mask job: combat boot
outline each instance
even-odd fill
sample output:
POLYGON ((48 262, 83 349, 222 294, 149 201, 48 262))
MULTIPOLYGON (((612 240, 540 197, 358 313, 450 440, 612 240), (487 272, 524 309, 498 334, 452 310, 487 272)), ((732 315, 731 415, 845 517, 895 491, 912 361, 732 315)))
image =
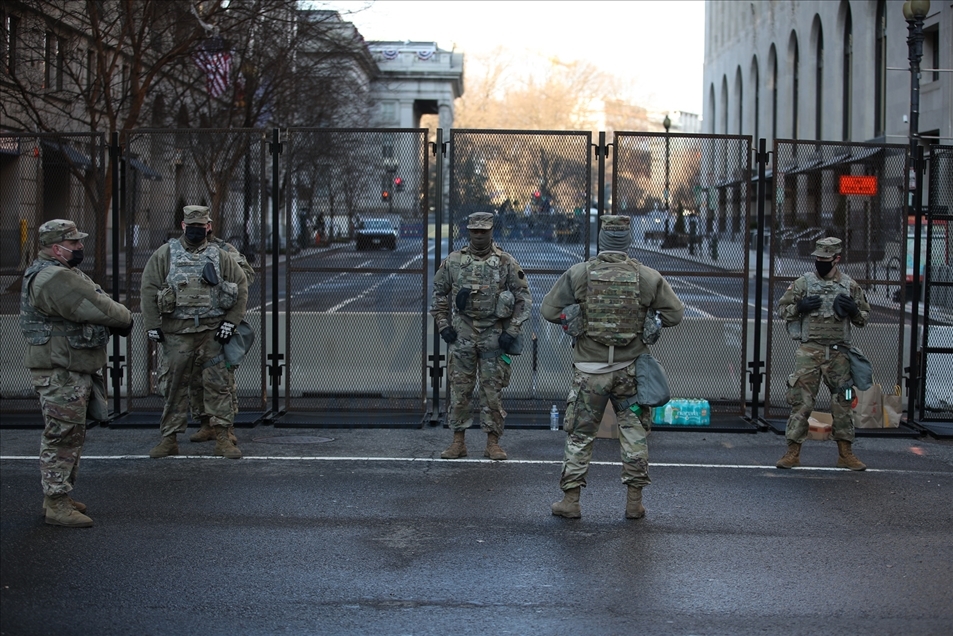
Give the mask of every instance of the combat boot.
POLYGON ((216 438, 216 445, 214 450, 214 454, 220 456, 231 459, 238 459, 242 457, 240 449, 233 443, 229 437, 227 427, 214 427, 216 438))
MULTIPOLYGON (((87 509, 86 505, 80 502, 76 501, 72 499, 67 495, 65 495, 74 509, 81 513, 85 513, 87 509)), ((49 503, 49 497, 44 495, 43 511, 44 515, 49 503)))
POLYGON ((566 518, 574 519, 581 518, 581 508, 579 502, 581 487, 576 487, 564 491, 564 497, 561 501, 553 503, 551 506, 552 514, 566 518))
POLYGON ((800 466, 799 454, 802 445, 795 442, 789 442, 787 451, 776 464, 776 467, 782 469, 789 469, 795 467, 800 466))
POLYGON ((201 442, 212 441, 216 439, 214 428, 208 422, 203 422, 199 431, 189 437, 190 442, 200 443, 201 442))
POLYGON ((843 440, 837 440, 838 452, 839 456, 836 465, 838 467, 847 468, 854 471, 862 471, 866 470, 866 465, 861 462, 852 452, 852 442, 843 440))
POLYGON ((453 459, 465 457, 467 456, 467 449, 465 445, 465 430, 454 431, 453 440, 450 446, 441 453, 441 459, 453 459))
POLYGON ((91 527, 93 523, 92 519, 75 509, 72 504, 70 499, 66 494, 49 496, 44 498, 44 506, 46 511, 45 518, 45 523, 51 525, 76 528, 91 527))
POLYGON ((158 458, 180 454, 177 442, 176 434, 172 433, 163 437, 159 444, 149 451, 149 456, 152 458, 158 458))
POLYGON ((639 519, 645 517, 645 509, 642 503, 642 486, 627 485, 627 492, 626 508, 625 517, 628 519, 639 519))
POLYGON ((487 438, 487 444, 484 453, 484 457, 487 457, 493 460, 507 460, 507 455, 503 449, 498 445, 499 435, 495 433, 488 433, 487 438))

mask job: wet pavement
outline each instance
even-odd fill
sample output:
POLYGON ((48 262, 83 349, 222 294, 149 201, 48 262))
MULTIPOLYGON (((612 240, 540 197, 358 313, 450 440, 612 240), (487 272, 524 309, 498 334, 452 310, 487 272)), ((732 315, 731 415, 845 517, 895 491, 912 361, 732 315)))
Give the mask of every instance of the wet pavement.
POLYGON ((511 430, 501 440, 511 460, 497 463, 482 459, 483 434, 469 430, 467 460, 439 460, 451 436, 447 429, 278 429, 262 426, 237 431, 245 458, 237 461, 212 457, 213 444, 179 443, 185 456, 153 460, 145 455, 158 438, 154 430, 92 428, 74 496, 88 505, 94 528, 66 529, 44 525, 37 466, 39 430, 0 430, 0 634, 953 634, 953 442, 922 438, 862 438, 854 450, 871 469, 860 474, 834 468, 835 443, 807 441, 800 470, 782 471, 773 467, 785 448, 782 436, 656 431, 649 438, 653 485, 645 490, 646 519, 625 520, 617 440, 598 439, 580 521, 552 517, 548 506, 560 496, 558 485, 563 434, 546 430, 511 430))

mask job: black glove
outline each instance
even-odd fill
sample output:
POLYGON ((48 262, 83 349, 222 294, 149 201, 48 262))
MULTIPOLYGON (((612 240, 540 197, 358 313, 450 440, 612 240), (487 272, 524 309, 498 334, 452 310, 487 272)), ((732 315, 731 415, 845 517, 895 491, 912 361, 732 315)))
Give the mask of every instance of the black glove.
POLYGON ((457 337, 457 333, 450 325, 441 330, 440 335, 443 340, 448 344, 451 344, 456 341, 457 337))
POLYGON ((130 334, 133 327, 133 321, 131 320, 127 327, 119 328, 111 328, 110 330, 112 334, 118 335, 122 337, 128 337, 130 334))
POLYGON ((499 337, 499 346, 504 352, 508 352, 511 347, 516 341, 516 337, 504 331, 499 337))
POLYGON ((236 325, 228 321, 222 321, 217 330, 214 339, 223 345, 228 343, 232 337, 236 329, 236 325))
POLYGON ((159 343, 164 341, 164 335, 161 329, 153 329, 147 330, 146 334, 148 339, 154 342, 159 343))
POLYGON ((467 302, 471 293, 470 289, 465 288, 460 290, 456 296, 455 303, 457 307, 462 313, 466 308, 467 302))
POLYGON ((820 308, 822 304, 822 301, 820 297, 815 295, 816 296, 807 296, 798 301, 797 307, 799 314, 807 314, 820 308))
POLYGON ((833 308, 837 316, 842 319, 846 316, 853 318, 857 316, 859 312, 859 309, 855 301, 848 295, 841 293, 835 299, 833 303, 833 308))

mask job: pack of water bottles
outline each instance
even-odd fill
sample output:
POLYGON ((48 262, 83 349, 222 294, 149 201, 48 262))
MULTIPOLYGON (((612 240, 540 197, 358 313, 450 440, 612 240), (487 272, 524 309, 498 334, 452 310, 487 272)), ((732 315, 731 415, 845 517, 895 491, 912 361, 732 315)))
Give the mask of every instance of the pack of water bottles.
POLYGON ((691 426, 710 426, 710 404, 707 400, 699 399, 684 399, 680 398, 671 400, 664 405, 654 409, 653 418, 653 424, 691 426))

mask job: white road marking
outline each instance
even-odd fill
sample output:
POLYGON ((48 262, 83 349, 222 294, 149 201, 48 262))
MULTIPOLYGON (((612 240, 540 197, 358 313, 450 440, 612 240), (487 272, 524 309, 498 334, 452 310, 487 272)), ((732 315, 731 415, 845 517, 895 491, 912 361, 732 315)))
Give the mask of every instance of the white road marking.
MULTIPOLYGON (((471 458, 445 459, 425 457, 315 456, 252 456, 244 455, 242 461, 307 462, 386 462, 463 464, 524 465, 562 465, 562 460, 525 460, 511 459, 504 461, 471 458)), ((742 470, 764 470, 779 474, 787 474, 801 472, 837 472, 847 474, 853 473, 842 468, 830 467, 809 467, 805 466, 783 471, 771 465, 712 464, 692 463, 674 463, 659 462, 650 464, 650 468, 692 468, 742 470)), ((147 455, 83 455, 82 461, 150 460, 157 461, 147 455)), ((868 468, 865 473, 944 475, 953 476, 952 471, 929 471, 898 469, 886 469, 868 468)), ((179 455, 162 458, 170 460, 215 460, 230 461, 223 457, 208 455, 179 455)), ((0 461, 37 461, 37 456, 2 455, 0 461)), ((591 461, 589 465, 602 466, 621 466, 620 461, 591 461)))

